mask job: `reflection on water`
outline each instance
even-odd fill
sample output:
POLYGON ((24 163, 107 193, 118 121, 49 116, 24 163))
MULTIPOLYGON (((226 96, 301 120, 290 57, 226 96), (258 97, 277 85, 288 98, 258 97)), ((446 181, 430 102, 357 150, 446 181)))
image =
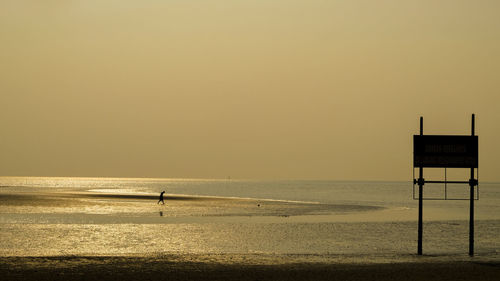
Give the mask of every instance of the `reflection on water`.
MULTIPOLYGON (((131 179, 82 179, 0 178, 0 256, 93 255, 205 254, 244 253, 324 255, 368 255, 372 258, 414 254, 416 246, 416 202, 411 200, 411 185, 406 183, 368 183, 313 181, 226 181, 131 179), (165 197, 166 205, 157 205, 159 190, 168 190, 165 197)), ((466 254, 468 247, 468 213, 467 202, 425 202, 424 217, 424 252, 431 254, 466 254)), ((476 253, 495 258, 500 248, 500 194, 496 184, 482 185, 482 199, 476 203, 476 253)))
MULTIPOLYGON (((374 256, 409 255, 414 254, 415 248, 416 225, 412 222, 401 222, 397 223, 282 223, 278 224, 256 223, 172 224, 0 224, 1 235, 0 256, 91 255, 156 254, 205 254, 238 253, 341 255, 365 255, 374 256)), ((425 248, 427 254, 467 254, 467 222, 434 222, 426 225, 425 248)), ((476 251, 479 256, 496 255, 500 245, 498 237, 500 226, 499 222, 478 221, 477 227, 476 251)))

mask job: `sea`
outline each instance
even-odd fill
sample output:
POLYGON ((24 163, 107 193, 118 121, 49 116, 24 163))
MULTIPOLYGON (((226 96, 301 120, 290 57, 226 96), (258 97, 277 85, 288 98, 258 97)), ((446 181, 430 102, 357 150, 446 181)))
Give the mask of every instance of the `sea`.
MULTIPOLYGON (((418 193, 412 182, 296 180, 185 179, 110 178, 0 177, 0 257, 127 256, 203 255, 224 256, 300 257, 313 261, 330 260, 336 262, 390 262, 417 260, 418 193), (165 191, 164 202, 159 202, 160 191, 165 191)), ((423 254, 428 259, 468 260, 469 228, 470 205, 468 185, 429 185, 424 186, 423 217, 423 254)), ((474 193, 474 259, 500 262, 500 183, 481 183, 474 193)))

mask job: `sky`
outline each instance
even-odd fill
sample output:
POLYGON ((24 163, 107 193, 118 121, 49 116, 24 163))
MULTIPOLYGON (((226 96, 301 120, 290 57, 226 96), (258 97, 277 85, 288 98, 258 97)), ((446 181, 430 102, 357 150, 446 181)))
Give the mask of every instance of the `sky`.
POLYGON ((419 133, 419 117, 424 116, 424 134, 470 134, 471 113, 476 113, 476 132, 479 136, 480 181, 500 181, 500 19, 500 2, 492 0, 419 0, 412 1, 390 0, 302 0, 165 0, 100 0, 46 1, 0 0, 0 176, 170 177, 183 178, 301 179, 360 180, 412 180, 412 135, 419 133))

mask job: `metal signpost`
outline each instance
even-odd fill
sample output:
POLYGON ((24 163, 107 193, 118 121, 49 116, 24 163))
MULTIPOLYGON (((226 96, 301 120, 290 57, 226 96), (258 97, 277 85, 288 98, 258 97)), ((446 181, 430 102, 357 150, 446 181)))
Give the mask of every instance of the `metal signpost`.
POLYGON ((472 113, 472 118, 471 135, 423 135, 423 117, 420 117, 420 135, 414 135, 413 141, 414 143, 414 169, 418 167, 419 171, 418 181, 414 176, 414 186, 413 197, 415 200, 415 184, 418 184, 418 198, 419 202, 418 225, 418 255, 422 255, 422 243, 423 229, 422 225, 423 217, 423 200, 470 200, 469 239, 469 255, 474 256, 474 201, 479 199, 479 194, 476 199, 474 197, 474 187, 478 185, 478 180, 474 178, 474 169, 478 169, 478 136, 475 135, 475 115, 472 113), (445 176, 446 174, 446 168, 470 168, 470 179, 467 181, 447 181, 446 175, 444 181, 437 181, 425 180, 423 176, 423 168, 445 168, 445 176), (446 187, 446 183, 461 184, 469 184, 470 188, 470 199, 451 199, 447 198, 446 187), (423 189, 425 183, 445 183, 445 198, 424 198, 423 189))

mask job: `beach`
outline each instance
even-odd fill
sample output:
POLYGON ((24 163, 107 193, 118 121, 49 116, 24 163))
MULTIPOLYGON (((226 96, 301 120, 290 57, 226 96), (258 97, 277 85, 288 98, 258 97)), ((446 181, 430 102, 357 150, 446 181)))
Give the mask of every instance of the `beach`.
POLYGON ((18 179, 4 178, 0 190, 0 273, 8 280, 163 280, 497 280, 500 275, 500 221, 497 208, 499 200, 496 183, 483 187, 483 201, 478 201, 474 257, 468 257, 468 227, 466 202, 426 202, 424 226, 424 256, 416 255, 417 224, 415 203, 411 198, 411 188, 405 183, 288 181, 163 180, 127 179, 68 179, 38 178, 18 179), (165 204, 158 204, 159 192, 166 189, 165 204))
POLYGON ((169 256, 152 258, 136 257, 46 257, 1 258, 0 269, 3 280, 484 280, 497 280, 500 275, 500 264, 488 262, 461 261, 451 262, 413 262, 376 264, 368 263, 322 263, 296 262, 290 257, 274 258, 268 261, 262 257, 244 262, 247 257, 229 255, 213 257, 209 256, 169 256))

